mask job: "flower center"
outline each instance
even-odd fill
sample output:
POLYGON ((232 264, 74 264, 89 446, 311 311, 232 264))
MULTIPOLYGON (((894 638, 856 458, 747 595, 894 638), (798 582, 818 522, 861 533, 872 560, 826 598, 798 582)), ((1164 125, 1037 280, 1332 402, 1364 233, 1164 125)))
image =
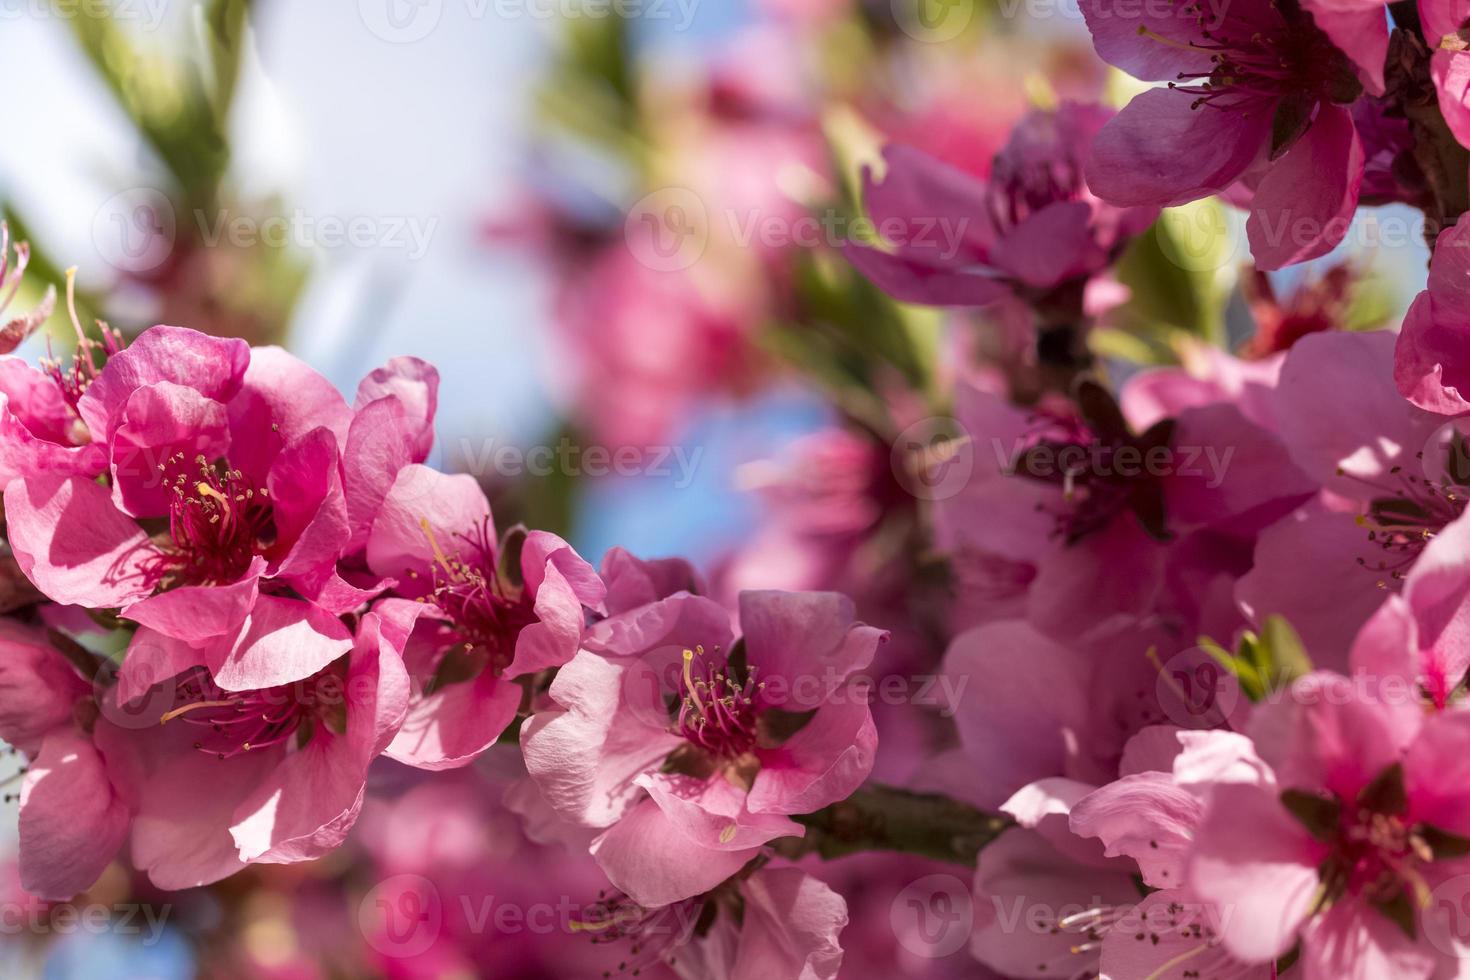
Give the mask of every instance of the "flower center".
POLYGON ((1272 5, 1281 15, 1281 22, 1274 24, 1253 23, 1243 18, 1224 20, 1212 27, 1206 27, 1208 12, 1204 5, 1188 0, 1181 11, 1194 17, 1199 28, 1198 38, 1184 43, 1140 26, 1137 33, 1168 46, 1208 53, 1211 64, 1209 71, 1181 72, 1169 87, 1196 95, 1190 108, 1209 107, 1228 111, 1251 110, 1288 96, 1305 96, 1313 103, 1324 100, 1336 102, 1351 101, 1360 87, 1348 63, 1328 38, 1291 0, 1272 5))
POLYGON ((176 680, 176 698, 182 704, 162 715, 161 724, 176 720, 202 728, 193 745, 195 749, 223 760, 285 742, 306 723, 321 720, 336 729, 345 729, 340 713, 344 704, 342 675, 331 666, 308 679, 288 685, 249 691, 224 691, 215 684, 206 668, 196 667, 176 680))
POLYGON ((1359 526, 1365 529, 1368 542, 1382 554, 1379 558, 1357 557, 1357 563, 1380 577, 1377 584, 1384 589, 1401 581, 1427 544, 1446 526, 1465 511, 1466 496, 1463 488, 1455 484, 1438 482, 1404 472, 1401 466, 1393 466, 1382 483, 1338 472, 1381 494, 1371 499, 1367 513, 1356 518, 1359 526))
POLYGON ((681 699, 674 729, 682 738, 720 760, 728 762, 740 759, 755 747, 757 738, 757 714, 750 694, 764 687, 764 682, 752 684, 753 676, 741 682, 728 663, 706 663, 704 647, 698 645, 694 650, 684 649, 680 686, 681 699))
MULTIPOLYGON (((700 895, 654 909, 643 908, 620 891, 600 892, 598 901, 586 908, 583 918, 570 920, 571 930, 590 934, 593 945, 627 944, 627 957, 617 964, 616 975, 639 976, 644 969, 658 962, 673 966, 678 951, 690 941, 698 925, 714 913, 716 908, 707 895, 700 895)), ((615 975, 612 969, 601 974, 606 979, 615 975)))
POLYGON ((183 467, 183 454, 177 454, 159 469, 174 471, 172 478, 164 480, 170 491, 169 514, 169 542, 149 570, 158 587, 165 589, 181 585, 220 585, 237 581, 248 569, 253 559, 272 543, 275 532, 267 489, 249 486, 240 470, 231 469, 227 461, 216 467, 201 455, 194 457, 195 471, 189 474, 183 467))
POLYGON ((421 519, 420 524, 434 554, 432 591, 424 599, 432 602, 452 621, 454 634, 464 644, 465 652, 486 657, 489 668, 498 672, 509 666, 514 656, 516 641, 522 629, 536 621, 534 607, 524 590, 504 580, 497 570, 498 551, 489 518, 485 517, 475 530, 454 535, 469 546, 469 557, 448 554, 440 546, 427 519, 421 519))

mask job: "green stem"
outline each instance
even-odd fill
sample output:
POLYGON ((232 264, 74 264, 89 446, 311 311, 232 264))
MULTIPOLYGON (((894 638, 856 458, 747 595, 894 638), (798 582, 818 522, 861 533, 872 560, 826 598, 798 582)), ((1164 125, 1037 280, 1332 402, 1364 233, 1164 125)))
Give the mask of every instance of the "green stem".
POLYGON ((814 813, 794 818, 808 829, 805 838, 782 841, 778 849, 787 857, 795 858, 812 853, 830 859, 867 851, 895 851, 973 867, 980 851, 1013 824, 1009 817, 985 812, 939 794, 919 793, 871 783, 845 800, 814 813))

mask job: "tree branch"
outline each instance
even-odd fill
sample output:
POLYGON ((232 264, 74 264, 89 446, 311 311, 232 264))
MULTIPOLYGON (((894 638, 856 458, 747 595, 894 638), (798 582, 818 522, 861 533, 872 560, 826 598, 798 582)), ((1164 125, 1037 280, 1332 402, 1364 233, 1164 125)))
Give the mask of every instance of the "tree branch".
POLYGON ((1009 817, 988 813, 938 794, 920 793, 874 784, 857 791, 852 797, 812 814, 793 817, 808 828, 805 838, 782 841, 777 849, 793 859, 813 852, 829 859, 867 851, 896 851, 973 867, 980 851, 1013 823, 1009 817))

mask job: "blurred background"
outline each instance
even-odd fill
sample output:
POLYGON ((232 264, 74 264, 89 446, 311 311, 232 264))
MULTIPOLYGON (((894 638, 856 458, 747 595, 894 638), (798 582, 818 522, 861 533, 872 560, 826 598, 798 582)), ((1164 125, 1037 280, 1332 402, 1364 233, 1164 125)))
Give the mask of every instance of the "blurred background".
MULTIPOLYGON (((905 632, 894 655, 933 664, 946 629, 921 590, 882 590, 895 577, 946 586, 919 544, 921 514, 903 454, 938 430, 955 376, 977 372, 1015 385, 1036 369, 1031 325, 1013 308, 949 313, 894 304, 849 269, 839 247, 861 240, 859 176, 886 142, 906 142, 981 176, 1023 112, 1069 99, 1120 104, 1137 90, 1098 61, 1070 0, 0 0, 0 60, 7 80, 0 136, 0 203, 12 234, 33 248, 21 303, 30 306, 74 265, 81 322, 103 319, 127 335, 159 321, 291 348, 351 394, 362 374, 398 353, 429 359, 443 374, 435 465, 475 474, 491 492, 498 518, 562 532, 593 563, 614 543, 646 557, 680 553, 696 561, 723 597, 745 586, 845 589, 857 595, 869 622, 905 632)), ((20 893, 11 861, 1 870, 0 975, 65 977, 603 976, 598 950, 570 929, 485 928, 497 898, 523 910, 596 891, 595 875, 552 842, 530 842, 501 796, 516 777, 514 752, 432 784, 394 766, 377 777, 352 846, 315 865, 254 869, 211 888, 163 897, 115 868, 83 907, 108 909, 92 928, 20 893), (429 946, 407 948, 373 917, 383 901, 441 916, 429 946)), ((1238 216, 1214 200, 1171 211, 1119 264, 1123 300, 1091 332, 1092 350, 1117 374, 1178 359, 1192 337, 1237 346, 1268 321, 1319 319, 1350 328, 1393 324, 1423 283, 1427 256, 1414 210, 1367 208, 1338 252, 1269 280, 1241 271, 1248 259, 1238 216)), ((832 881, 855 880, 845 976, 980 976, 966 952, 903 933, 889 913, 923 862, 859 857, 811 869, 832 881)), ((75 341, 61 308, 18 353, 35 359, 75 341)), ((922 722, 879 720, 887 746, 939 744, 922 722)), ((877 775, 897 782, 913 753, 893 750, 877 775)), ((13 851, 13 802, 0 839, 13 851)))

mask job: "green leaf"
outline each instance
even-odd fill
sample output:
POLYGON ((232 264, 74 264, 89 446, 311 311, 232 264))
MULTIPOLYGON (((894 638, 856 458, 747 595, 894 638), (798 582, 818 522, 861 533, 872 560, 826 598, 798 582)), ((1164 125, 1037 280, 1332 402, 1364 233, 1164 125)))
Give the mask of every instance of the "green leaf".
POLYGON ((1282 792, 1280 798, 1283 805, 1318 841, 1330 841, 1338 830, 1341 807, 1337 799, 1303 791, 1290 789, 1282 792))
POLYGON ((1313 664, 1302 643, 1299 635, 1286 619, 1279 615, 1270 615, 1266 619, 1261 636, 1261 647, 1272 667, 1271 680, 1273 689, 1280 689, 1313 671, 1313 664))

